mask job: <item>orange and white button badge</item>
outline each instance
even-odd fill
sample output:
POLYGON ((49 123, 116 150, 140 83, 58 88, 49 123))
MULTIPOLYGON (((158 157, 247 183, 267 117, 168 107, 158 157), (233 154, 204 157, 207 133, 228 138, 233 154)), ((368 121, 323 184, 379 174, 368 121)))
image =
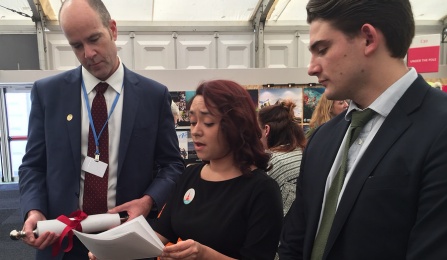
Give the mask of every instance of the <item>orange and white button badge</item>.
POLYGON ((192 201, 194 198, 195 194, 195 190, 192 188, 190 188, 185 194, 183 200, 184 204, 187 205, 192 202, 192 201))

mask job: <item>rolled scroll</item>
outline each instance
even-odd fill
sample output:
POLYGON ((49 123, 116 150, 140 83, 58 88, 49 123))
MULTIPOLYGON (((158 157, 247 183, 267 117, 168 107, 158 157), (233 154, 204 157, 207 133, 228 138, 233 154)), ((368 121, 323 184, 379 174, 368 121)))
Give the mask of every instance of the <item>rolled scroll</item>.
MULTIPOLYGON (((106 213, 102 214, 91 215, 81 221, 82 231, 84 233, 92 233, 104 231, 117 226, 126 220, 125 218, 120 218, 119 214, 110 214, 106 213)), ((44 233, 48 231, 55 233, 60 236, 67 226, 68 225, 59 220, 55 219, 53 220, 46 220, 37 222, 37 228, 32 232, 37 236, 44 233)), ((16 240, 25 237, 25 232, 13 230, 10 234, 10 239, 16 240)), ((74 218, 69 218, 70 220, 74 220, 74 218)))

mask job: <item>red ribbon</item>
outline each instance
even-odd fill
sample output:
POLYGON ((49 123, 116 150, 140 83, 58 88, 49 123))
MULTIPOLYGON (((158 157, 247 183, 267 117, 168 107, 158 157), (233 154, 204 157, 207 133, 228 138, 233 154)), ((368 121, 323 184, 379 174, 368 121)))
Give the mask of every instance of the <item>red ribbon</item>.
POLYGON ((67 247, 62 251, 67 252, 68 252, 72 249, 73 245, 73 229, 82 232, 82 228, 81 221, 82 221, 87 218, 88 215, 82 211, 78 210, 74 212, 68 217, 61 215, 56 219, 62 222, 67 225, 66 226, 60 235, 59 240, 53 244, 52 249, 52 257, 56 256, 59 252, 61 248, 63 239, 67 236, 68 238, 68 243, 67 247))

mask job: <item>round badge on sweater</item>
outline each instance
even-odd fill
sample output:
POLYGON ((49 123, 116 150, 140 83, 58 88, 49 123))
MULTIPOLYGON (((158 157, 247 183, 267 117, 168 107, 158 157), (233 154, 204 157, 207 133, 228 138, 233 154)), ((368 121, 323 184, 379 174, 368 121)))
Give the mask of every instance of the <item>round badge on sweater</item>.
POLYGON ((190 188, 185 194, 183 200, 184 204, 187 205, 192 202, 192 201, 194 198, 195 194, 195 190, 192 188, 190 188))

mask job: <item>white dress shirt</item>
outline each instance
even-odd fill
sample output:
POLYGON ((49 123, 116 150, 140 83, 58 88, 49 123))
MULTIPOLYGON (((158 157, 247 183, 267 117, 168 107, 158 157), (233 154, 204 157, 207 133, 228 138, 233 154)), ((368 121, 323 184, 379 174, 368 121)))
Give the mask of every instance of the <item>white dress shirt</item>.
MULTIPOLYGON (((116 206, 116 192, 117 180, 118 158, 122 114, 123 108, 123 96, 124 88, 123 84, 124 76, 124 68, 120 60, 120 64, 118 68, 106 81, 109 85, 109 87, 104 94, 107 106, 108 112, 109 113, 118 92, 120 95, 118 101, 113 112, 110 116, 108 123, 109 139, 109 171, 107 203, 109 209, 110 209, 116 206)), ((84 159, 87 155, 88 146, 89 124, 89 119, 82 88, 80 95, 81 95, 82 105, 81 114, 82 118, 81 139, 81 149, 82 159, 81 166, 84 159)), ((89 102, 91 107, 93 99, 96 94, 94 87, 101 81, 88 72, 83 66, 82 69, 82 76, 88 96, 89 102)), ((82 209, 84 188, 85 174, 90 174, 81 170, 79 204, 79 208, 82 209)))

